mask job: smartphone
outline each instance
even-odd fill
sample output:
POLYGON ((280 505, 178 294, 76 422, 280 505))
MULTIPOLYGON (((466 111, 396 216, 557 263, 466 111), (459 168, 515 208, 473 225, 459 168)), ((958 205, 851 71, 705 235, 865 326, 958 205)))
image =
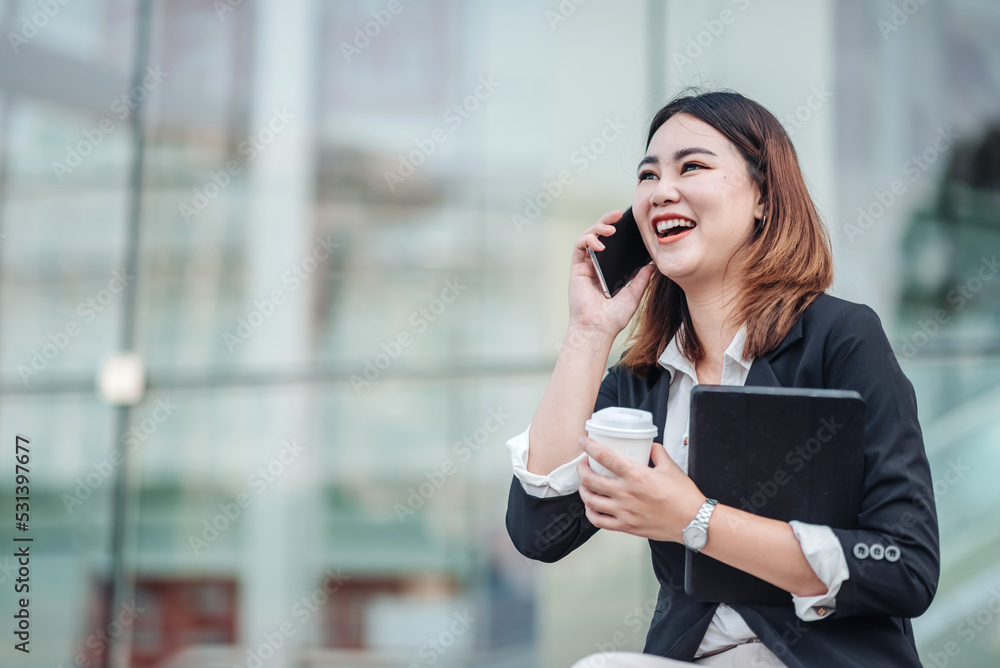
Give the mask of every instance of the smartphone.
POLYGON ((633 279, 640 269, 652 260, 642 238, 630 206, 624 211, 622 216, 614 225, 617 231, 612 235, 599 237, 606 249, 600 251, 588 250, 606 298, 612 298, 633 279))

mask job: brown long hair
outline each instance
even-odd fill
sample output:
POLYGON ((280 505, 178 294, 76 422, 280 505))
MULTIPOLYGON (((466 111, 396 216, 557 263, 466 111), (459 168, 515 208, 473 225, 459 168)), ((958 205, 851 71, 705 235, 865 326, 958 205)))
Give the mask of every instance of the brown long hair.
MULTIPOLYGON (((659 127, 677 113, 687 113, 714 127, 734 144, 743 158, 750 178, 758 186, 764 206, 764 222, 758 218, 750 235, 730 259, 741 278, 732 317, 747 326, 744 357, 758 357, 777 347, 803 310, 833 283, 832 252, 828 233, 809 194, 793 146, 780 122, 766 108, 736 92, 716 91, 677 98, 658 111, 651 122, 646 149, 659 127)), ((682 287, 657 271, 649 283, 631 333, 630 346, 619 363, 638 375, 646 375, 657 368, 658 359, 671 339, 680 332, 678 344, 683 355, 696 365, 706 354, 695 332, 682 287)))

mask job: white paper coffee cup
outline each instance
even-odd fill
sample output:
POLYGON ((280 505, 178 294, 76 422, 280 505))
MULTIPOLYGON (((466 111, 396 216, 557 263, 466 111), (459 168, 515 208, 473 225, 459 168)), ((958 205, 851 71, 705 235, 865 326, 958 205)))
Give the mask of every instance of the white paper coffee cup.
MULTIPOLYGON (((653 424, 652 413, 642 410, 619 407, 610 407, 594 413, 585 425, 589 437, 635 462, 647 467, 650 458, 653 440, 659 431, 653 424)), ((613 477, 615 475, 588 455, 591 467, 600 474, 613 477)))

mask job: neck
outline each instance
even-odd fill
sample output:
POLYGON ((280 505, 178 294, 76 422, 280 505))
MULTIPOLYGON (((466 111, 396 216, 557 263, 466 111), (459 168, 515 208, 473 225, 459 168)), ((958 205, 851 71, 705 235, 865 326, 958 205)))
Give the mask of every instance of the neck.
POLYGON ((689 311, 695 332, 705 352, 707 362, 720 365, 725 351, 731 343, 741 324, 733 322, 730 318, 737 305, 738 286, 731 281, 724 284, 720 281, 714 284, 701 284, 687 287, 683 286, 689 311))

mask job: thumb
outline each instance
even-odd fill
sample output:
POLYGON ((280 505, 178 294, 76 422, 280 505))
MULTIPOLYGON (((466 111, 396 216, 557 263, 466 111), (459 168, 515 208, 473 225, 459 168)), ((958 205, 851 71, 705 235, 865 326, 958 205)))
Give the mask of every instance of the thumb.
POLYGON ((625 289, 634 295, 637 301, 641 298, 657 268, 655 264, 650 263, 642 267, 625 289))
POLYGON ((655 468, 659 468, 663 466, 666 466, 673 462, 673 461, 661 443, 653 443, 651 454, 651 458, 655 468))

